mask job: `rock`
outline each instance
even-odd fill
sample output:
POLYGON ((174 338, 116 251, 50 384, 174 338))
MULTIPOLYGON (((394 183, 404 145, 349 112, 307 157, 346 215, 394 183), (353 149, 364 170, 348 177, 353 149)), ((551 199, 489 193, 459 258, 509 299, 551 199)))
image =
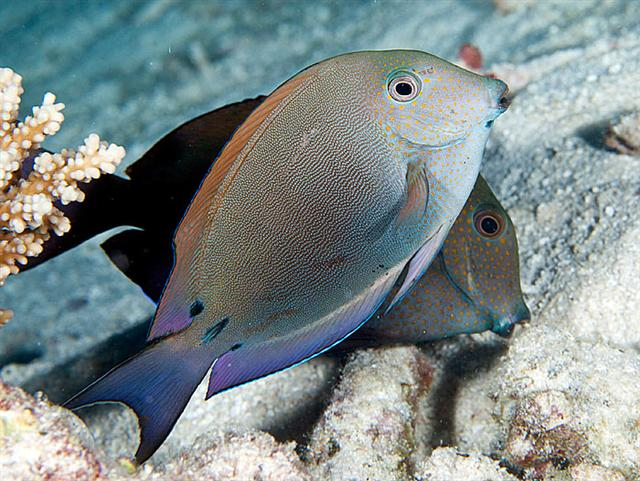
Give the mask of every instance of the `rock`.
POLYGON ((527 481, 531 480, 560 481, 626 481, 624 477, 619 472, 603 468, 603 467, 587 463, 582 463, 568 469, 561 467, 557 467, 552 464, 548 464, 543 467, 542 466, 534 472, 529 473, 523 478, 527 481))
POLYGON ((569 332, 542 324, 524 332, 512 345, 504 362, 499 369, 500 378, 494 392, 497 399, 501 431, 499 441, 504 447, 502 454, 513 465, 527 469, 534 469, 547 463, 564 466, 573 466, 585 461, 616 470, 630 477, 640 471, 640 386, 636 381, 640 366, 640 358, 635 352, 612 349, 605 345, 594 345, 575 340, 569 332))
POLYGON ((41 479, 56 481, 76 480, 81 481, 105 480, 107 468, 98 458, 90 436, 85 426, 69 412, 42 399, 35 399, 19 388, 9 386, 0 380, 0 477, 7 480, 18 481, 30 481, 41 479))
POLYGON ((168 481, 172 480, 191 481, 199 481, 207 479, 218 481, 308 481, 312 480, 294 450, 294 443, 279 444, 270 436, 264 433, 257 432, 241 434, 225 433, 209 434, 198 439, 186 453, 174 459, 164 466, 162 470, 157 472, 147 468, 140 471, 135 479, 142 481, 168 481))
POLYGON ((416 481, 517 481, 518 479, 510 474, 494 460, 481 455, 460 453, 454 448, 439 448, 434 450, 430 458, 417 469, 416 481))
POLYGON ((108 480, 115 481, 136 479, 142 481, 166 481, 178 479, 188 481, 207 479, 236 481, 260 479, 266 481, 311 481, 310 477, 294 450, 295 443, 278 444, 273 437, 265 433, 257 432, 234 433, 210 432, 198 438, 156 470, 151 463, 138 470, 128 459, 112 457, 110 461, 105 462, 103 452, 96 448, 85 425, 71 413, 42 399, 36 399, 18 388, 12 387, 0 381, 0 478, 15 481, 30 481, 41 479, 56 481, 91 481, 108 480))
POLYGON ((606 134, 604 142, 607 146, 624 154, 631 155, 640 156, 640 113, 635 113, 626 115, 621 118, 610 126, 606 134))
POLYGON ((590 464, 580 464, 570 469, 571 481, 624 481, 624 477, 620 473, 590 464))
POLYGON ((305 456, 309 461, 311 471, 317 479, 348 480, 374 479, 378 481, 397 481, 408 478, 412 469, 412 458, 419 455, 420 447, 415 435, 416 424, 421 420, 417 413, 417 403, 431 384, 432 369, 425 356, 415 347, 398 347, 385 349, 371 349, 355 353, 346 364, 340 382, 322 416, 311 435, 311 441, 305 456))

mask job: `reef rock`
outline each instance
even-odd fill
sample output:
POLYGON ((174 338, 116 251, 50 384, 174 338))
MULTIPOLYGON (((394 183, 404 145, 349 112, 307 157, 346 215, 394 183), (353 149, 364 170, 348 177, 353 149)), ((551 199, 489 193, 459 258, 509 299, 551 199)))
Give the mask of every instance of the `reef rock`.
POLYGON ((417 470, 416 481, 517 481, 517 478, 509 474, 505 468, 499 466, 498 462, 478 454, 469 454, 461 453, 453 448, 439 448, 434 450, 430 458, 421 465, 417 470))
POLYGON ((51 404, 43 399, 35 399, 20 389, 4 384, 0 379, 0 479, 16 481, 31 481, 41 479, 53 481, 64 481, 68 480, 89 481, 106 479, 107 468, 98 458, 89 432, 83 424, 67 410, 51 404))
POLYGON ((421 398, 430 386, 432 377, 432 369, 426 357, 415 347, 395 347, 395 348, 363 350, 352 355, 344 368, 341 379, 333 394, 332 398, 311 434, 311 441, 304 456, 311 464, 311 470, 317 479, 346 480, 374 479, 378 481, 397 481, 408 477, 412 469, 412 460, 421 451, 415 430, 426 420, 421 418, 417 407, 421 398))

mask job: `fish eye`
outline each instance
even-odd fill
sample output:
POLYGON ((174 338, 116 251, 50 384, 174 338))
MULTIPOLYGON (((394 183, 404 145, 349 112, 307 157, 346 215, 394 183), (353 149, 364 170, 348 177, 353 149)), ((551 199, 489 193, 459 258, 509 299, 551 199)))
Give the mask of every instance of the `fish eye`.
POLYGON ((489 238, 494 238, 500 235, 504 228, 505 223, 501 215, 492 210, 484 210, 475 214, 474 219, 474 226, 477 232, 484 237, 489 238))
POLYGON ((395 77, 389 82, 388 87, 389 93, 394 100, 401 102, 407 102, 415 99, 420 92, 420 85, 417 79, 413 75, 407 74, 402 74, 395 77))

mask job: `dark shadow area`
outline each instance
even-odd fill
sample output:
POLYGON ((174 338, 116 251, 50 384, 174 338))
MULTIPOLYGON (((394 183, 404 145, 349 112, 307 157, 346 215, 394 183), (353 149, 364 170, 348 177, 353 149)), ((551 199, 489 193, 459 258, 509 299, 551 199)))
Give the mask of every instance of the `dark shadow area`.
POLYGON ((52 402, 61 403, 65 401, 118 364, 139 351, 144 347, 148 328, 148 322, 144 322, 121 333, 114 335, 88 351, 70 360, 63 364, 54 366, 51 370, 39 376, 33 378, 22 387, 28 392, 44 391, 52 402))
POLYGON ((508 344, 500 342, 485 344, 475 344, 464 348, 447 360, 442 377, 433 387, 434 417, 434 428, 429 445, 433 447, 452 445, 454 440, 456 401, 461 384, 466 380, 490 369, 495 363, 508 349, 508 344))
POLYGON ((608 147, 604 143, 605 134, 610 124, 609 120, 602 120, 602 121, 584 126, 576 131, 576 135, 581 138, 591 146, 595 148, 608 150, 608 147))
POLYGON ((576 135, 581 138, 591 146, 598 149, 614 152, 618 152, 616 150, 606 145, 605 140, 610 126, 623 116, 628 114, 631 112, 620 112, 608 118, 585 126, 576 131, 576 135))
POLYGON ((333 370, 332 374, 322 388, 319 395, 310 402, 299 406, 297 410, 291 412, 286 421, 277 426, 274 426, 267 430, 277 441, 282 442, 294 441, 300 446, 306 446, 312 430, 319 420, 328 405, 335 387, 339 381, 343 366, 346 363, 347 355, 334 355, 331 356, 338 361, 333 370))
POLYGON ((40 358, 45 354, 41 347, 34 345, 23 345, 17 346, 13 345, 7 352, 0 354, 0 369, 9 364, 21 364, 23 365, 28 364, 40 358))

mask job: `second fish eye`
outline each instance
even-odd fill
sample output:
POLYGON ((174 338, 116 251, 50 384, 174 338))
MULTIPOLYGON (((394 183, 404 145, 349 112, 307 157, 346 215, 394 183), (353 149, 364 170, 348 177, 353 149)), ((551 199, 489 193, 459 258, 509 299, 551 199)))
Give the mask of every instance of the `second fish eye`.
POLYGON ((389 93, 394 100, 401 102, 407 102, 416 98, 420 91, 420 86, 416 78, 408 74, 395 76, 389 83, 388 88, 389 93))
POLYGON ((494 238, 500 235, 504 228, 504 222, 499 214, 490 210, 485 210, 477 213, 474 217, 474 228, 483 236, 489 238, 494 238))

